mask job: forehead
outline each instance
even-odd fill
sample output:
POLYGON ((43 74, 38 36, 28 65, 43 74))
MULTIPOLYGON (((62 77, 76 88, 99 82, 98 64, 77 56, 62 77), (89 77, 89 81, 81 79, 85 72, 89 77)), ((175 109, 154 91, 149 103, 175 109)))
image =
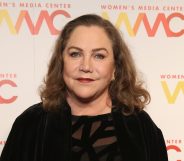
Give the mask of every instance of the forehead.
POLYGON ((97 26, 94 25, 90 26, 81 26, 83 25, 76 27, 71 34, 68 41, 69 44, 72 43, 76 42, 81 43, 79 42, 84 43, 84 42, 89 44, 90 43, 96 43, 94 42, 101 44, 107 44, 111 46, 111 44, 112 44, 110 39, 104 29, 104 28, 97 26))

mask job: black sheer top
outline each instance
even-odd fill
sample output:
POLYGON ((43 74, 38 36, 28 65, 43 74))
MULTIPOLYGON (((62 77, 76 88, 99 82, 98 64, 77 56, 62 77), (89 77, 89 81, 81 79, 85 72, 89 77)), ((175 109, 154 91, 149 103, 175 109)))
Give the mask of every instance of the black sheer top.
POLYGON ((111 113, 107 113, 109 114, 105 114, 94 116, 72 116, 72 161, 122 161, 120 154, 120 151, 117 143, 117 139, 115 134, 115 130, 111 113))

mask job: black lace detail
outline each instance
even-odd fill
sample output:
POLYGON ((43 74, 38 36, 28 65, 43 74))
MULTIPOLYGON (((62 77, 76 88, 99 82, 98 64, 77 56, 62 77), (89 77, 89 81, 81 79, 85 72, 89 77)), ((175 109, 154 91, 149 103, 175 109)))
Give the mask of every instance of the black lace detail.
POLYGON ((72 161, 122 161, 120 154, 115 133, 112 117, 110 113, 108 114, 104 114, 96 116, 72 116, 72 161))

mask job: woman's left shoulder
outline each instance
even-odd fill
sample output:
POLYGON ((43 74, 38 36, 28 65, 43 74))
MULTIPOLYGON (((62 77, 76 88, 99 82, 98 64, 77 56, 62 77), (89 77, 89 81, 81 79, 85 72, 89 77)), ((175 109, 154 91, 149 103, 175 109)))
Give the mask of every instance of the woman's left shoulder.
POLYGON ((144 110, 140 110, 142 111, 136 111, 135 113, 135 117, 137 117, 140 121, 142 123, 146 125, 151 125, 155 127, 157 127, 157 126, 151 117, 150 114, 147 114, 149 113, 144 110))
POLYGON ((167 153, 166 148, 165 142, 161 129, 158 127, 149 114, 149 113, 144 110, 136 110, 132 113, 128 115, 123 113, 122 110, 117 111, 119 112, 114 112, 114 119, 116 123, 118 126, 118 131, 120 136, 124 133, 126 132, 131 141, 135 143, 139 148, 140 146, 142 150, 144 147, 147 152, 147 154, 146 155, 149 161, 168 161, 167 153))
POLYGON ((166 146, 164 137, 161 129, 156 124, 152 119, 150 115, 145 110, 141 110, 143 111, 136 112, 135 117, 137 117, 138 122, 139 126, 142 131, 142 134, 144 138, 145 142, 147 146, 147 150, 150 151, 150 158, 152 158, 152 160, 163 161, 168 161, 166 146))
POLYGON ((153 124, 153 121, 150 115, 151 114, 147 114, 149 113, 144 110, 139 110, 141 111, 136 111, 135 110, 134 115, 143 121, 144 121, 152 122, 153 124))
POLYGON ((121 113, 121 117, 123 118, 123 121, 130 129, 134 128, 132 129, 143 129, 144 132, 144 130, 148 132, 149 132, 153 131, 158 132, 160 133, 160 129, 156 124, 151 117, 149 113, 144 110, 141 110, 135 109, 133 113, 129 114, 124 114, 123 112, 119 112, 121 113))
POLYGON ((161 130, 160 129, 155 123, 149 114, 144 110, 140 110, 136 109, 130 114, 126 114, 123 112, 123 108, 119 109, 118 108, 114 110, 113 114, 116 121, 118 123, 122 122, 122 123, 126 125, 126 127, 132 130, 132 131, 136 130, 141 129, 145 132, 149 132, 154 131, 160 133, 161 130))
POLYGON ((144 110, 140 110, 142 111, 137 111, 131 116, 134 117, 134 123, 143 130, 143 133, 147 135, 145 136, 150 136, 148 135, 155 136, 161 136, 163 135, 161 130, 160 128, 151 117, 151 115, 147 112, 144 110), (136 120, 137 123, 135 123, 136 120))

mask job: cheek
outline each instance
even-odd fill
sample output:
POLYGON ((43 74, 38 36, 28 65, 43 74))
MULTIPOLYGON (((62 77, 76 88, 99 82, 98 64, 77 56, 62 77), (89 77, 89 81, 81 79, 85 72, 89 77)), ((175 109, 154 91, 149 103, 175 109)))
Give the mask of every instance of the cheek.
POLYGON ((65 74, 69 72, 70 72, 71 68, 70 69, 70 64, 66 63, 64 63, 64 69, 63 70, 65 74))
POLYGON ((64 58, 64 63, 63 61, 64 65, 64 71, 67 72, 71 70, 72 70, 72 68, 74 64, 67 56, 65 57, 64 58))
POLYGON ((77 62, 69 60, 65 61, 64 60, 64 64, 63 73, 64 77, 69 76, 67 77, 72 77, 74 74, 75 76, 75 74, 78 70, 78 66, 79 66, 77 62))
POLYGON ((98 70, 97 68, 99 74, 103 77, 107 79, 111 79, 114 73, 114 70, 115 68, 113 63, 107 63, 109 64, 105 64, 101 66, 98 66, 98 70))
POLYGON ((63 77, 66 82, 66 79, 71 76, 71 72, 72 68, 71 70, 71 65, 70 61, 69 61, 65 59, 64 58, 63 72, 63 77))

